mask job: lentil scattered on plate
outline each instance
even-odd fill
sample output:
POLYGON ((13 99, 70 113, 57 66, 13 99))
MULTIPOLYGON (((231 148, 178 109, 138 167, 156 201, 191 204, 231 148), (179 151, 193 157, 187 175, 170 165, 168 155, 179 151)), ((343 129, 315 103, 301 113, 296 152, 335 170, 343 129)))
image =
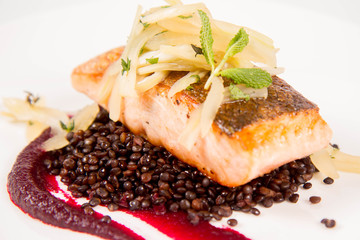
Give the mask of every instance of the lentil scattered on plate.
POLYGON ((333 184, 334 183, 334 179, 330 178, 331 177, 327 177, 322 181, 326 184, 333 184))
POLYGON ((316 204, 321 202, 321 197, 317 196, 311 196, 309 199, 312 204, 316 204))
POLYGON ((326 224, 324 225, 328 228, 332 228, 335 227, 336 223, 336 221, 332 219, 325 218, 321 220, 321 223, 326 224))

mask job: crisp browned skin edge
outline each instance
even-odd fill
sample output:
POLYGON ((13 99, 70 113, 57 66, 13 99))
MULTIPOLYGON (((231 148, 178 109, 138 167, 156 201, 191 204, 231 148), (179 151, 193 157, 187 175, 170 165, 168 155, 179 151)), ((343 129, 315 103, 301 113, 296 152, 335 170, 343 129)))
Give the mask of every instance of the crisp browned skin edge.
POLYGON ((85 93, 92 99, 96 99, 97 91, 105 71, 112 63, 119 59, 125 47, 120 47, 111 50, 94 58, 75 68, 72 74, 72 77, 76 76, 76 80, 79 85, 86 86, 80 91, 85 93), (90 77, 93 81, 88 81, 90 77))
MULTIPOLYGON (((302 143, 303 153, 310 154, 311 145, 315 142, 318 149, 326 146, 331 138, 331 131, 325 122, 318 113, 319 109, 309 101, 309 106, 305 108, 300 107, 298 110, 284 114, 276 110, 276 114, 272 117, 264 119, 258 119, 243 126, 240 131, 236 131, 230 135, 224 131, 223 126, 215 123, 213 125, 213 137, 223 143, 225 138, 229 147, 236 150, 241 159, 247 159, 248 162, 240 167, 238 171, 243 175, 243 181, 238 181, 234 180, 229 176, 234 176, 234 172, 227 174, 215 174, 211 171, 218 166, 213 165, 207 169, 206 163, 204 169, 204 162, 199 162, 191 157, 190 153, 182 154, 182 149, 173 146, 169 146, 166 141, 152 143, 157 144, 162 144, 171 152, 181 152, 177 156, 189 164, 194 166, 215 180, 224 185, 230 186, 234 186, 242 184, 254 178, 288 162, 305 156, 298 153, 291 155, 291 151, 296 150, 296 144, 297 132, 301 132, 304 127, 310 132, 316 132, 319 136, 312 136, 309 142, 302 143), (267 158, 266 151, 261 150, 259 154, 258 149, 264 149, 265 146, 272 148, 273 152, 279 151, 287 158, 281 161, 275 159, 280 155, 278 153, 272 154, 274 159, 270 160, 267 158), (278 140, 284 137, 286 143, 292 144, 292 149, 289 149, 289 155, 286 149, 278 147, 285 142, 278 140)), ((74 87, 79 91, 84 93, 96 101, 98 100, 97 91, 99 88, 105 69, 119 58, 124 48, 120 47, 103 54, 81 65, 74 70, 72 77, 74 87)), ((184 105, 190 111, 199 104, 198 100, 189 94, 181 92, 175 95, 173 99, 175 105, 184 105)), ((158 85, 154 91, 161 95, 166 95, 169 88, 168 84, 164 83, 158 85)), ((233 159, 223 158, 224 165, 217 168, 224 167, 230 169, 234 168, 230 163, 233 159)), ((295 91, 295 96, 307 100, 289 86, 291 88, 289 92, 295 91)), ((130 126, 130 130, 143 135, 142 129, 138 131, 130 126)), ((282 80, 276 77, 276 81, 287 84, 282 80)), ((99 103, 107 108, 106 101, 99 103)), ((212 164, 208 159, 207 164, 212 164)))

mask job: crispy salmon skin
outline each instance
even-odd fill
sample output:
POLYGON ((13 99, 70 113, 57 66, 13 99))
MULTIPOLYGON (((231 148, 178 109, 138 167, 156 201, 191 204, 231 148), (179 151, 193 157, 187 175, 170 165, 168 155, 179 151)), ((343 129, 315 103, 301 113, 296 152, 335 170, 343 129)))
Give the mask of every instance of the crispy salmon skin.
MULTIPOLYGON (((134 133, 145 135, 154 145, 163 145, 169 151, 181 160, 197 168, 209 177, 223 185, 232 187, 244 184, 288 162, 305 157, 327 146, 332 136, 331 129, 319 114, 319 110, 317 106, 305 98, 283 80, 275 76, 273 78, 273 83, 268 90, 268 97, 264 99, 239 100, 222 104, 212 125, 212 129, 205 137, 197 139, 195 144, 190 151, 177 141, 186 126, 190 112, 197 108, 204 99, 205 91, 200 83, 191 90, 184 90, 169 98, 167 94, 172 84, 187 73, 181 72, 171 72, 162 83, 136 97, 124 97, 120 120, 134 133)), ((108 109, 108 96, 100 98, 98 90, 103 88, 103 80, 102 75, 106 73, 106 69, 121 56, 123 48, 119 47, 103 54, 81 65, 74 70, 72 76, 72 83, 75 89, 85 94, 104 107, 108 109)))

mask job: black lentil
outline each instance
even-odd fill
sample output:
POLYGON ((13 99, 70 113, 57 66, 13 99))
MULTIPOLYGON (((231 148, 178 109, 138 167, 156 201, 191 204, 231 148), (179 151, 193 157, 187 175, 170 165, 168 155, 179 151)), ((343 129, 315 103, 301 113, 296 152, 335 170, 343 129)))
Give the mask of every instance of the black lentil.
POLYGON ((251 208, 250 212, 254 215, 258 216, 259 214, 260 216, 260 212, 259 209, 255 208, 251 208))
POLYGON ((289 201, 293 203, 297 203, 299 198, 299 194, 293 194, 289 197, 289 201))
POLYGON ((336 221, 332 219, 325 218, 321 220, 321 223, 326 224, 324 225, 328 228, 332 228, 335 227, 336 223, 336 221))
POLYGON ((86 206, 84 209, 84 213, 88 215, 93 215, 94 213, 93 207, 92 209, 90 206, 86 206))
POLYGON ((334 182, 334 180, 332 178, 328 177, 327 177, 322 181, 326 184, 333 184, 334 182))
POLYGON ((312 204, 316 204, 320 202, 321 201, 321 197, 317 196, 311 196, 309 199, 309 200, 312 204))
POLYGON ((304 189, 310 189, 312 187, 312 183, 308 182, 306 182, 303 186, 304 189))
POLYGON ((103 222, 109 224, 111 221, 111 217, 107 215, 103 216, 100 220, 100 222, 103 222))
POLYGON ((236 226, 238 223, 239 222, 235 219, 229 219, 227 222, 228 225, 231 226, 236 226))
MULTIPOLYGON (((296 193, 301 184, 305 190, 312 186, 309 182, 316 170, 309 157, 288 163, 242 186, 229 188, 218 184, 204 175, 198 170, 180 161, 162 147, 154 146, 143 138, 131 133, 119 122, 113 122, 109 120, 107 112, 102 109, 99 113, 95 121, 86 131, 70 132, 67 136, 70 144, 64 148, 53 152, 55 158, 45 159, 44 164, 50 174, 60 175, 61 181, 68 186, 68 190, 76 197, 88 197, 90 201, 82 206, 86 214, 94 214, 92 207, 99 205, 106 205, 110 211, 115 211, 121 208, 128 208, 132 210, 153 208, 156 214, 163 214, 167 211, 175 212, 180 211, 186 211, 190 222, 196 225, 202 220, 219 220, 223 217, 228 217, 232 215, 232 211, 240 211, 260 215, 260 210, 254 207, 258 204, 268 207, 283 201, 297 202, 300 196, 296 193)), ((110 219, 105 216, 103 222, 110 222, 110 219)), ((235 223, 236 219, 231 219, 230 225, 235 223)))

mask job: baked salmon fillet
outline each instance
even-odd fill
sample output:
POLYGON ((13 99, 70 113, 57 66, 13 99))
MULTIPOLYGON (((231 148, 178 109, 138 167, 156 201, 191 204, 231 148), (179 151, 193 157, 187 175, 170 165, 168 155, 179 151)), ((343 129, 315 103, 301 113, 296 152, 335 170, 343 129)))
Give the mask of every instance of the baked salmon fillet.
MULTIPOLYGON (((327 146, 332 136, 331 129, 319 114, 319 108, 304 97, 283 80, 276 76, 272 77, 273 81, 268 90, 268 97, 251 99, 247 101, 241 100, 223 103, 217 113, 211 129, 205 136, 196 140, 195 144, 190 150, 179 143, 179 137, 184 130, 190 114, 195 109, 205 100, 206 91, 203 87, 203 83, 195 83, 192 90, 184 90, 169 98, 167 93, 174 82, 186 74, 186 72, 174 72, 169 74, 163 82, 136 97, 124 97, 120 120, 132 131, 137 134, 141 134, 154 144, 163 146, 179 159, 195 167, 212 179, 223 185, 231 187, 244 184, 288 162, 305 157, 327 146)), ((101 89, 104 74, 107 68, 121 56, 123 48, 119 47, 103 54, 77 67, 72 74, 72 81, 73 87, 108 109, 108 99, 100 99, 97 90, 101 89)))

